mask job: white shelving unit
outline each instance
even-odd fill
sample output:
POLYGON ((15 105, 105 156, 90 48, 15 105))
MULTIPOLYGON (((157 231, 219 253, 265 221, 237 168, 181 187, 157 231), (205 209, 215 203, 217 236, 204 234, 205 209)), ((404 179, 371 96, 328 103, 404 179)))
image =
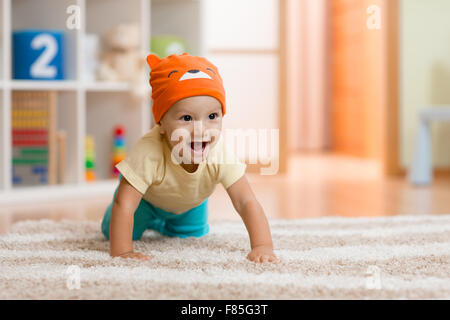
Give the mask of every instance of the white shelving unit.
POLYGON ((0 125, 0 205, 35 201, 71 198, 82 196, 95 196, 101 193, 112 193, 118 180, 109 178, 113 128, 118 123, 125 125, 127 146, 130 147, 154 125, 151 111, 150 86, 147 99, 141 103, 137 103, 129 97, 129 83, 88 82, 84 80, 84 68, 85 64, 84 47, 85 34, 95 33, 100 36, 110 28, 120 23, 129 22, 138 22, 141 28, 141 50, 144 57, 149 53, 150 35, 175 34, 187 40, 190 46, 188 52, 195 55, 204 55, 204 35, 202 26, 204 19, 204 0, 4 0, 0 0, 0 125), (15 90, 56 90, 58 97, 58 129, 64 129, 67 133, 67 144, 66 183, 62 185, 27 187, 17 187, 12 185, 11 168, 11 93, 15 90), (38 81, 12 80, 12 66, 11 45, 12 31, 25 28, 58 29, 66 32, 66 81, 38 81), (98 182, 85 182, 85 160, 84 142, 86 134, 91 134, 95 137, 97 158, 96 165, 98 182), (67 29, 66 20, 69 15, 66 10, 69 5, 78 5, 81 13, 81 28, 72 30, 67 29))

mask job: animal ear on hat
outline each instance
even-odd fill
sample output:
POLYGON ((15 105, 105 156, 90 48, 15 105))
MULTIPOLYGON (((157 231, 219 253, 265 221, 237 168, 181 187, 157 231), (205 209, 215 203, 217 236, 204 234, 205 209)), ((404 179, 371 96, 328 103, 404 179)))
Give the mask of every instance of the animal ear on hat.
POLYGON ((157 55, 153 54, 149 54, 147 57, 147 62, 151 69, 152 69, 157 65, 158 65, 161 60, 157 55))

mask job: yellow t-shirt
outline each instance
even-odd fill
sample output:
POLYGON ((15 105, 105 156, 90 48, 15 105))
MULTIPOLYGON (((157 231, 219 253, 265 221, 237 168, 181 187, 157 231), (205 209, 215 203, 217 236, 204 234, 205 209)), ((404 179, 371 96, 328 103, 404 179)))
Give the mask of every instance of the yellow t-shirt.
POLYGON ((132 147, 124 160, 115 166, 131 185, 143 195, 143 199, 164 210, 174 213, 179 214, 199 205, 212 194, 217 184, 221 183, 226 189, 245 174, 246 164, 241 162, 226 145, 223 140, 222 135, 203 161, 199 165, 195 172, 189 173, 180 165, 172 161, 170 148, 164 138, 159 132, 159 125, 157 124, 132 147))

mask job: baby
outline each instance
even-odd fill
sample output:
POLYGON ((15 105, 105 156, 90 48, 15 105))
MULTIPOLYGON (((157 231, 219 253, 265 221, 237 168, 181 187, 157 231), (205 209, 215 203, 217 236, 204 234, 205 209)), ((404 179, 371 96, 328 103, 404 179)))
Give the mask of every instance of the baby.
POLYGON ((279 262, 273 251, 273 245, 268 221, 261 206, 253 194, 245 175, 246 164, 241 162, 237 158, 226 146, 221 136, 222 120, 226 110, 225 93, 220 75, 216 67, 204 58, 183 53, 182 55, 171 55, 163 59, 151 53, 146 59, 150 67, 150 84, 152 88, 153 112, 156 125, 133 146, 125 159, 115 166, 120 172, 120 182, 114 193, 113 200, 106 210, 102 223, 102 231, 106 238, 110 240, 110 253, 112 257, 133 258, 144 260, 151 259, 147 255, 134 251, 132 241, 139 239, 146 229, 153 229, 167 236, 184 238, 189 237, 201 237, 209 233, 208 216, 208 199, 218 183, 222 184, 230 197, 234 207, 241 217, 249 234, 251 250, 246 258, 255 262, 279 262))

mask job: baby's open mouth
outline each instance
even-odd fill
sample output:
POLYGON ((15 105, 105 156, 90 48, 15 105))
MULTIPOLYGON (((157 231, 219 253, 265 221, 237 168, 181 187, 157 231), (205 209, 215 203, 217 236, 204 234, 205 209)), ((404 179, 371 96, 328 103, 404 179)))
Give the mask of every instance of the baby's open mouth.
POLYGON ((191 149, 195 151, 204 151, 209 142, 207 141, 201 141, 199 142, 191 142, 191 149))

